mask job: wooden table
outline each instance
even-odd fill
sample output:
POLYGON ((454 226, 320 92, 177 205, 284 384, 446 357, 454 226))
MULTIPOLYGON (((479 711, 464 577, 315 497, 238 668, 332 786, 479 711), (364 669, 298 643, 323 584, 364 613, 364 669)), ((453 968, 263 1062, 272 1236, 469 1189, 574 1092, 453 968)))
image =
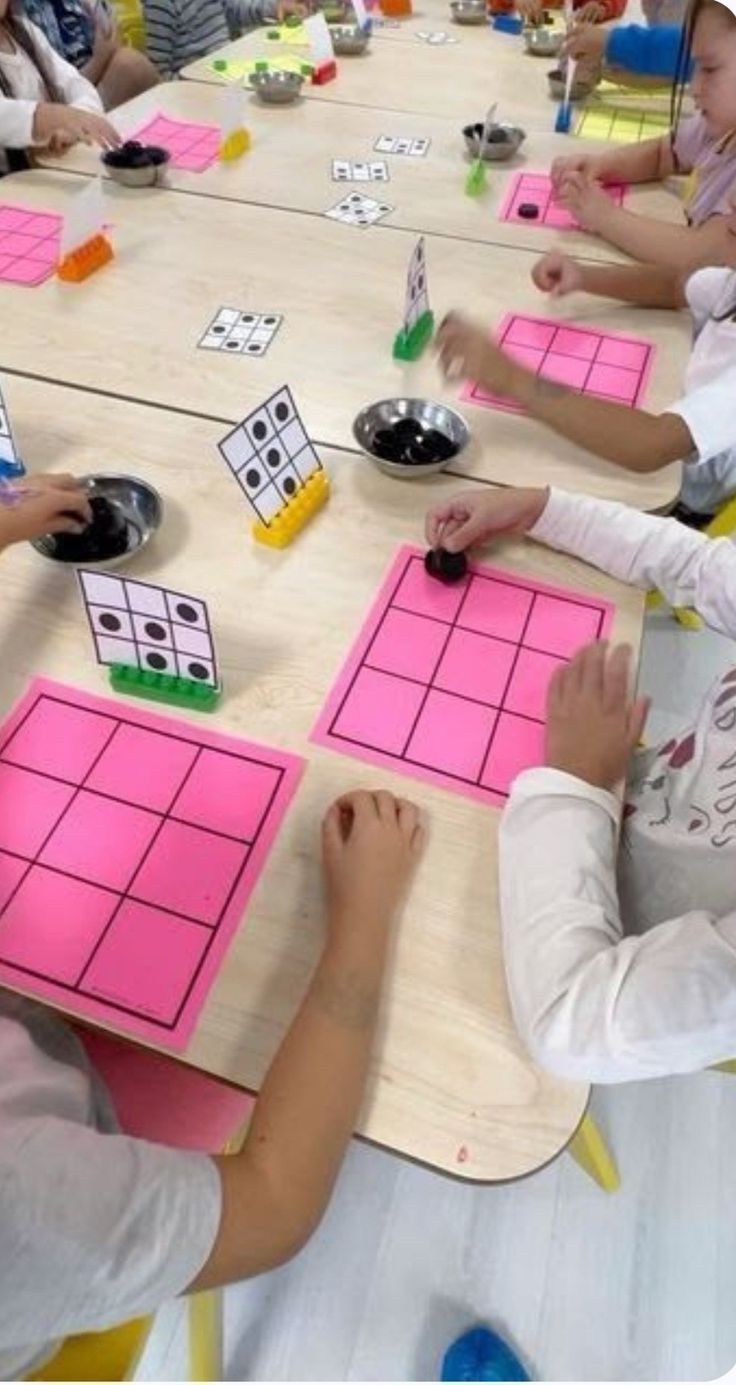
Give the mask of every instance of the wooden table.
MULTIPOLYGON (((0 367, 220 420, 235 422, 286 381, 293 387, 312 436, 320 443, 351 448, 353 419, 367 402, 403 394, 443 399, 459 407, 471 422, 474 439, 454 470, 504 483, 557 484, 653 509, 670 502, 679 486, 679 467, 639 477, 578 451, 526 418, 458 403, 456 387, 443 384, 429 351, 416 365, 395 364, 390 349, 403 311, 406 269, 416 235, 391 228, 361 230, 319 218, 160 191, 132 192, 107 185, 110 219, 114 224, 115 262, 80 286, 52 279, 33 290, 0 284, 0 367), (284 313, 285 321, 268 355, 257 360, 198 350, 197 341, 223 304, 247 311, 284 313)), ((545 303, 529 280, 532 256, 520 251, 427 237, 430 294, 438 317, 453 307, 467 308, 490 329, 510 308, 591 323, 653 339, 659 346, 646 402, 656 411, 678 396, 689 343, 686 318, 670 312, 643 312, 602 302, 545 303)), ((3 195, 24 205, 64 210, 79 180, 41 171, 4 180, 3 195)))
MULTIPOLYGON (((395 208, 389 224, 411 230, 512 247, 540 254, 556 245, 589 259, 615 262, 629 259, 601 239, 581 232, 559 232, 532 224, 501 221, 498 214, 511 179, 520 172, 547 171, 553 158, 581 146, 569 137, 531 130, 519 156, 510 163, 489 166, 487 192, 478 199, 464 196, 464 182, 469 164, 459 124, 440 116, 397 116, 393 112, 346 105, 337 124, 330 104, 306 100, 297 107, 265 107, 252 96, 248 101, 247 121, 252 140, 251 152, 236 163, 217 163, 199 174, 173 168, 167 172, 167 184, 176 190, 274 207, 320 214, 353 187, 333 182, 331 172, 333 158, 361 159, 380 158, 373 146, 381 133, 428 138, 432 143, 426 158, 388 157, 390 183, 361 185, 357 189, 384 199, 395 208)), ((222 113, 222 88, 202 83, 175 82, 156 87, 115 112, 113 121, 127 137, 159 111, 172 118, 218 124, 222 113)), ((632 188, 626 206, 642 214, 685 223, 680 201, 662 187, 632 188)), ((59 170, 98 174, 100 167, 99 152, 81 145, 62 158, 43 154, 39 162, 59 170)))
MULTIPOLYGON (((531 1063, 513 1029, 504 986, 496 890, 496 809, 483 809, 461 797, 312 746, 307 736, 382 574, 400 542, 422 542, 422 516, 428 503, 449 493, 457 483, 444 477, 425 487, 396 484, 351 455, 325 454, 335 489, 326 509, 290 548, 280 553, 251 543, 246 508, 215 453, 220 427, 207 421, 8 375, 2 380, 20 446, 31 467, 85 472, 123 469, 151 480, 164 496, 166 519, 158 538, 129 570, 130 574, 201 594, 210 604, 226 694, 209 724, 306 756, 309 766, 186 1051, 187 1062, 250 1089, 256 1089, 305 987, 322 939, 319 850, 319 820, 333 797, 361 783, 413 796, 427 816, 428 847, 414 881, 398 933, 367 1095, 357 1128, 367 1139, 467 1179, 498 1180, 529 1173, 555 1156, 570 1139, 585 1108, 587 1089, 545 1075, 531 1063)), ((105 673, 95 665, 72 573, 47 564, 27 547, 4 555, 0 627, 3 656, 2 706, 5 713, 32 675, 39 672, 105 695, 108 690, 105 673)), ((494 563, 601 595, 617 604, 614 638, 626 638, 638 650, 642 626, 642 596, 582 565, 532 545, 513 543, 493 552, 494 563)))
MULTIPOLYGON (((440 114, 463 124, 479 118, 493 100, 498 100, 507 120, 542 130, 554 127, 554 107, 547 97, 546 73, 555 63, 524 54, 521 37, 452 27, 457 43, 433 46, 415 39, 410 55, 405 42, 373 42, 364 55, 338 58, 338 78, 322 86, 304 85, 303 92, 307 99, 339 105, 359 105, 422 115, 440 114)), ((279 46, 268 41, 260 31, 252 31, 206 58, 186 66, 181 73, 185 79, 212 84, 224 80, 212 68, 213 58, 252 60, 277 55, 279 46)))

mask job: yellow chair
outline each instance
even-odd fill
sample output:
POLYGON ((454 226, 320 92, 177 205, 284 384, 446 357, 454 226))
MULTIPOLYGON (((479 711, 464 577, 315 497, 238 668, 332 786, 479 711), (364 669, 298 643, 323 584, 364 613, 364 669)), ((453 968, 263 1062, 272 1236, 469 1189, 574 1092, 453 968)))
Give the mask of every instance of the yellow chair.
POLYGON ((146 47, 145 21, 140 0, 110 0, 111 6, 115 16, 122 40, 127 45, 144 52, 146 47))
MULTIPOLYGON (((736 531, 736 496, 728 500, 703 531, 710 538, 728 537, 736 531)), ((684 628, 693 629, 701 628, 703 622, 697 613, 691 609, 678 607, 673 609, 672 613, 674 617, 684 628)), ((650 610, 662 604, 663 599, 659 591, 651 591, 647 597, 647 606, 650 610)))
MULTIPOLYGON (((79 1035, 97 1072, 101 1075, 113 1099, 121 1128, 127 1133, 179 1148, 233 1152, 242 1145, 253 1103, 250 1096, 161 1055, 140 1050, 99 1032, 80 1031, 79 1035)), ((148 1315, 102 1331, 68 1338, 53 1358, 38 1372, 27 1377, 33 1381, 119 1381, 132 1380, 154 1320, 148 1315)), ((222 1299, 219 1291, 206 1291, 187 1298, 189 1375, 191 1381, 222 1381, 222 1299)))

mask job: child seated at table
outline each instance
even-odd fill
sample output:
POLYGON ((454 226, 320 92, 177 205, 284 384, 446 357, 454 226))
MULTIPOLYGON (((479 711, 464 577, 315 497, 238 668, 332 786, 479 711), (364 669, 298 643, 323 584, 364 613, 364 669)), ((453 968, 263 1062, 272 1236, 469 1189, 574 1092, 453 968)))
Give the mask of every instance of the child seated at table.
POLYGON ((55 153, 62 153, 78 142, 93 143, 106 147, 118 144, 121 138, 102 114, 102 103, 93 86, 73 67, 56 54, 42 33, 31 23, 20 17, 12 0, 0 0, 0 176, 11 168, 27 166, 26 150, 45 146, 55 153))
POLYGON ((537 287, 557 298, 579 290, 646 307, 669 308, 690 307, 696 336, 687 369, 684 396, 660 414, 580 392, 531 372, 493 342, 487 332, 454 313, 444 320, 435 343, 443 370, 450 377, 472 380, 488 392, 515 400, 532 416, 575 444, 632 472, 648 473, 682 459, 685 464, 678 518, 703 525, 736 490, 736 271, 708 267, 689 276, 654 265, 607 266, 577 261, 553 251, 536 263, 531 274, 537 287))
MULTIPOLYGON (((626 9, 628 0, 572 0, 572 10, 578 23, 592 25, 604 23, 621 17, 626 9)), ((527 24, 538 25, 542 23, 545 11, 563 10, 563 0, 517 0, 516 8, 527 24)))
POLYGON ((291 15, 304 16, 308 6, 300 0, 142 0, 146 29, 147 54, 164 77, 177 76, 183 67, 214 52, 249 28, 291 15))
POLYGON ((634 143, 603 153, 575 154, 553 160, 551 175, 558 199, 587 231, 595 233, 639 261, 691 270, 703 265, 736 264, 736 225, 729 215, 729 194, 736 185, 736 14, 721 0, 690 0, 679 74, 672 94, 676 118, 672 131, 660 138, 634 143), (643 183, 663 181, 673 175, 692 175, 685 211, 688 226, 679 226, 634 213, 614 204, 599 185, 603 182, 643 183), (683 119, 680 115, 685 82, 691 61, 693 66, 691 92, 699 113, 683 119))
MULTIPOLYGON (((736 1055, 736 668, 720 677, 688 727, 650 750, 637 751, 647 712, 647 699, 629 697, 629 650, 588 646, 554 675, 548 691, 545 767, 524 771, 514 782, 501 824, 499 847, 500 895, 505 966, 512 1009, 522 1039, 541 1066, 569 1079, 610 1083, 695 1071, 736 1055), (627 776, 621 841, 616 786, 627 776)), ((506 534, 524 534, 645 589, 657 587, 672 604, 694 607, 713 628, 736 637, 736 548, 730 540, 711 540, 671 520, 644 514, 621 505, 553 490, 466 491, 429 512, 427 540, 455 552, 506 534)))
MULTIPOLYGON (((294 1255, 315 1229, 326 1206, 363 1097, 392 925, 421 845, 422 831, 414 805, 381 790, 349 792, 328 810, 322 826, 326 935, 322 953, 305 997, 263 1083, 242 1153, 217 1158, 172 1149, 117 1133, 113 1109, 71 1029, 54 1013, 0 989, 0 1376, 14 1378, 39 1368, 63 1336, 99 1329, 151 1311, 170 1297, 263 1273, 294 1255)), ((15 507, 0 509, 0 544, 78 527, 88 516, 86 499, 69 478, 32 478, 35 495, 15 507)))
POLYGON ((652 79, 668 79, 674 81, 678 74, 681 59, 682 27, 678 24, 662 24, 652 27, 635 24, 621 25, 603 29, 589 24, 579 24, 572 29, 563 44, 562 56, 584 64, 610 80, 631 84, 632 80, 645 79, 651 84, 652 79))
POLYGON ((105 109, 111 109, 131 99, 158 83, 157 71, 144 53, 122 43, 114 14, 106 0, 21 0, 24 15, 42 31, 57 54, 79 70, 98 91, 105 109))

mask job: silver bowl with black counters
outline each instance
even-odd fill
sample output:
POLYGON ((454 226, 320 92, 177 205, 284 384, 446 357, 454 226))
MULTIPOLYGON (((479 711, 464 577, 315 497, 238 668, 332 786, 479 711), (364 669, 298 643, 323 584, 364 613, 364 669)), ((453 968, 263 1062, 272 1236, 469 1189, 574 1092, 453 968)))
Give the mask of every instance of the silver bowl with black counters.
POLYGON ((489 23, 489 18, 486 0, 451 0, 450 9, 453 21, 459 24, 477 25, 489 23))
POLYGON ((249 75, 249 85, 261 101, 267 104, 287 104, 298 99, 305 79, 301 73, 278 70, 257 71, 249 75))
MULTIPOLYGON (((488 140, 483 151, 483 161, 494 162, 506 161, 515 155, 526 138, 526 131, 519 127, 504 123, 499 123, 491 127, 488 140)), ((464 126, 462 133, 468 154, 474 159, 479 157, 484 127, 482 121, 464 126)))
MULTIPOLYGON (((550 97, 556 101, 564 101, 566 81, 564 73, 559 69, 555 69, 547 73, 548 88, 550 97)), ((581 79, 576 76, 572 83, 570 99, 574 102, 585 100, 595 88, 595 80, 589 80, 581 79)))
POLYGON ((362 54, 366 50, 370 39, 370 31, 362 28, 358 25, 340 24, 329 26, 335 54, 339 56, 362 54))
POLYGON ((445 405, 425 400, 406 398, 396 398, 379 401, 364 408, 353 422, 353 435, 359 447, 376 466, 387 474, 398 479, 416 480, 441 471, 460 456, 470 440, 470 430, 462 416, 445 405), (395 460, 379 454, 377 438, 395 429, 396 425, 406 427, 408 421, 414 421, 425 433, 439 433, 453 449, 452 454, 432 460, 395 460))
POLYGON ((143 187, 154 186, 164 180, 171 157, 170 152, 162 147, 141 145, 136 141, 127 141, 120 148, 106 151, 101 155, 101 161, 111 179, 126 187, 143 187))
POLYGON ((564 41, 565 35, 561 30, 550 30, 544 27, 537 27, 524 30, 524 40, 526 52, 532 55, 549 58, 556 56, 559 52, 564 41))
POLYGON ((32 541, 32 547, 45 558, 67 566, 112 569, 124 565, 147 544, 159 528, 163 517, 163 503, 159 494, 150 484, 135 477, 119 474, 99 474, 79 478, 92 505, 94 518, 92 525, 80 535, 48 535, 32 541))

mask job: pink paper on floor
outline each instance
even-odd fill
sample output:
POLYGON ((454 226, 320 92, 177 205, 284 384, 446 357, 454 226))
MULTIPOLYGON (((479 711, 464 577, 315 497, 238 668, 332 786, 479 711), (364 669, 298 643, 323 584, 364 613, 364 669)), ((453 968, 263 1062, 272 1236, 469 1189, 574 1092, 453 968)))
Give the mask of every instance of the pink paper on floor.
POLYGON ((582 645, 607 634, 614 614, 610 603, 579 593, 520 578, 503 570, 474 564, 463 582, 447 587, 425 573, 423 552, 408 545, 399 550, 312 732, 312 742, 455 791, 487 804, 502 804, 517 773, 542 762, 545 696, 552 673, 582 645))
MULTIPOLYGON (((498 345, 530 371, 580 392, 635 407, 642 401, 654 357, 655 346, 643 339, 632 338, 587 326, 581 327, 551 319, 511 313, 503 319, 495 337, 498 345)), ((479 406, 519 413, 524 412, 522 406, 512 400, 489 393, 475 383, 466 382, 459 397, 479 406)))
POLYGON ((217 126, 171 119, 159 112, 145 124, 127 137, 141 143, 160 146, 169 151, 171 166, 193 172, 202 172, 211 166, 217 158, 222 138, 221 129, 217 126))
POLYGON ((184 1048, 252 892, 305 766, 301 758, 37 678, 0 729, 0 981, 76 1014, 175 1051, 184 1048))
POLYGON ((52 212, 41 212, 0 201, 0 281, 31 286, 38 285, 51 276, 59 259, 61 229, 63 220, 62 216, 52 212))
MULTIPOLYGON (((542 173, 518 173, 510 178, 506 194, 498 211, 498 219, 531 227, 547 226, 559 230, 580 230, 579 224, 569 211, 559 205, 555 199, 550 177, 542 173), (522 204, 533 205, 538 208, 538 215, 533 218, 523 217, 518 210, 522 204)), ((615 205, 622 206, 627 190, 627 185, 610 183, 599 185, 615 205)))

